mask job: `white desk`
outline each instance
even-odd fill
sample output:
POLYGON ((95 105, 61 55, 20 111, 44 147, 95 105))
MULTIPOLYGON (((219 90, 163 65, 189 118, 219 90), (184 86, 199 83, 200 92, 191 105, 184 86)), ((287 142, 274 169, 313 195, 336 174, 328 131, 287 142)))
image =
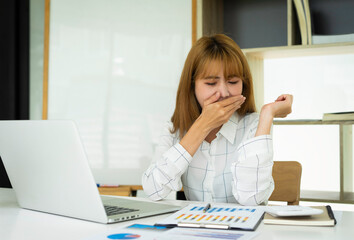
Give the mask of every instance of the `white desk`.
MULTIPOLYGON (((83 239, 91 237, 122 226, 130 225, 134 223, 149 224, 153 224, 158 220, 166 217, 168 214, 114 224, 107 225, 69 218, 22 209, 17 204, 15 195, 12 189, 6 189, 0 188, 0 240, 43 240, 47 239, 54 240, 60 239, 71 240, 83 239)), ((268 225, 260 224, 256 231, 260 233, 254 240, 290 240, 294 239, 308 240, 350 240, 354 239, 354 212, 343 212, 341 217, 335 227, 312 227, 290 226, 268 225)), ((182 206, 189 203, 185 201, 169 201, 182 206)))

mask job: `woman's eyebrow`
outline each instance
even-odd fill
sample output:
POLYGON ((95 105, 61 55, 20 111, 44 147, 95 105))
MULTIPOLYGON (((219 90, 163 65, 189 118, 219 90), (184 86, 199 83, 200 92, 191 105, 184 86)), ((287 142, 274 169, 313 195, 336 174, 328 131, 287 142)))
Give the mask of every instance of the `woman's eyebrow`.
POLYGON ((209 79, 207 80, 212 79, 220 79, 220 77, 218 76, 207 76, 202 79, 209 79))
POLYGON ((234 77, 238 78, 240 77, 235 74, 232 74, 227 77, 229 78, 234 78, 234 77))

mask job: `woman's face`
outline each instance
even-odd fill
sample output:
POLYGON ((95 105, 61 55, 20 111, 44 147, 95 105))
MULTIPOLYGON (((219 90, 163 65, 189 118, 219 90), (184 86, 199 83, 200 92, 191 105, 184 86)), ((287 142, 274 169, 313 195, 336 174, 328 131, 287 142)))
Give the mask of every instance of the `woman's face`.
POLYGON ((207 73, 204 77, 196 79, 195 84, 195 94, 198 102, 203 109, 205 100, 209 99, 213 95, 217 92, 221 93, 220 94, 220 98, 216 101, 220 101, 232 96, 241 95, 242 93, 243 84, 241 79, 235 76, 224 76, 223 69, 223 64, 210 64, 211 67, 209 68, 207 73))

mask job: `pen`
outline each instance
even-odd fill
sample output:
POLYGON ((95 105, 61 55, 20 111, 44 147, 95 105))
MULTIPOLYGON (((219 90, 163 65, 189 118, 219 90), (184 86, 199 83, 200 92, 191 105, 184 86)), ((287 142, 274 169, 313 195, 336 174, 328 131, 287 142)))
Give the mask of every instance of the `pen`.
POLYGON ((204 206, 203 213, 204 213, 210 209, 211 205, 209 202, 205 207, 204 206))

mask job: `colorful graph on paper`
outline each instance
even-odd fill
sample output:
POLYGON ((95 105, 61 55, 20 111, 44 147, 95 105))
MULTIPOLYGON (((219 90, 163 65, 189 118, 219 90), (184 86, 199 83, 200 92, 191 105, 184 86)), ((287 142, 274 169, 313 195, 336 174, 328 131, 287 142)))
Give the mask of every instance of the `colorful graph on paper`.
POLYGON ((253 206, 242 206, 231 204, 211 204, 211 206, 206 212, 202 212, 206 204, 191 204, 186 207, 170 216, 164 220, 158 223, 158 225, 177 225, 182 223, 185 224, 196 224, 209 227, 215 226, 226 225, 231 228, 246 229, 253 229, 258 223, 263 215, 264 211, 264 207, 260 206, 255 207, 253 206))

